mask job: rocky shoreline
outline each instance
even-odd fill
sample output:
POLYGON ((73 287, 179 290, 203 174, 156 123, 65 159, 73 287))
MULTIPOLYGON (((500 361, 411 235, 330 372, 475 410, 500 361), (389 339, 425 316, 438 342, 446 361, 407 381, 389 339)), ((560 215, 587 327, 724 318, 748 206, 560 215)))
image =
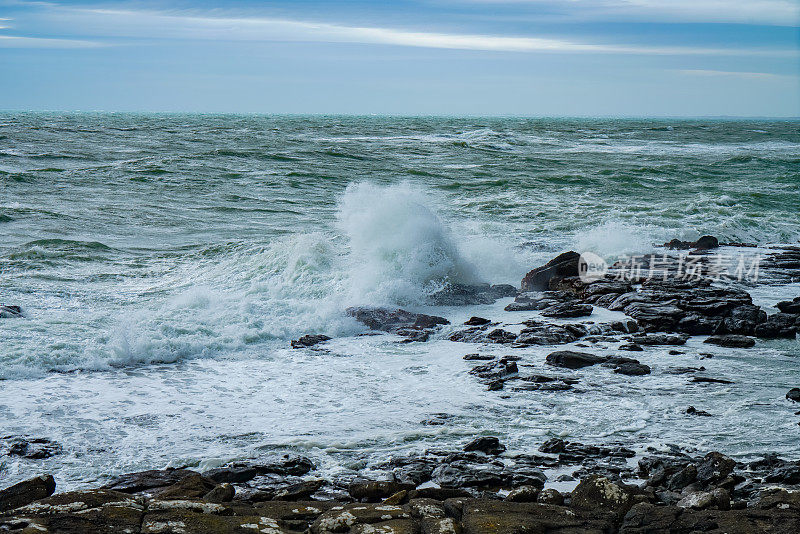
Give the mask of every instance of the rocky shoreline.
MULTIPOLYGON (((101 488, 57 494, 53 477, 36 477, 0 491, 0 532, 63 532, 198 533, 202 532, 327 533, 523 533, 800 532, 800 461, 783 459, 765 451, 763 458, 743 463, 716 451, 689 450, 676 446, 637 452, 617 443, 598 445, 549 439, 534 452, 509 450, 497 437, 481 435, 458 450, 429 450, 419 455, 389 458, 369 469, 369 479, 352 476, 326 480, 315 475, 316 467, 308 457, 287 456, 239 462, 200 473, 186 468, 124 474, 101 488)), ((462 306, 491 303, 501 298, 514 297, 504 310, 521 316, 514 324, 487 317, 472 317, 457 327, 444 317, 388 308, 349 307, 346 313, 375 332, 393 334, 400 343, 423 343, 443 336, 451 342, 508 349, 502 357, 472 351, 463 358, 473 366, 469 374, 491 391, 503 396, 518 390, 571 393, 581 387, 581 369, 598 365, 628 381, 652 374, 652 367, 633 357, 661 347, 680 355, 690 337, 701 336, 706 345, 745 351, 757 350, 757 340, 794 339, 800 329, 800 297, 791 295, 774 305, 779 311, 770 315, 754 303, 745 285, 719 283, 719 263, 710 251, 720 246, 716 238, 705 236, 695 242, 671 241, 664 249, 691 250, 692 271, 686 271, 686 256, 670 254, 641 256, 632 265, 617 264, 597 279, 581 277, 580 255, 570 251, 527 273, 519 289, 509 285, 448 286, 431 296, 434 305, 462 306), (528 373, 523 362, 526 347, 553 347, 545 359, 549 373, 528 373), (597 307, 624 314, 624 318, 603 323, 592 319, 597 307), (658 276, 651 270, 658 261, 658 276)), ((779 285, 800 279, 800 247, 789 246, 769 254, 759 266, 763 283, 779 285)), ((47 440, 5 437, 7 454, 34 460, 60 454, 60 446, 47 440)), ((732 382, 723 376, 708 376, 704 367, 669 367, 658 372, 686 376, 689 382, 716 388, 732 382)), ((290 342, 296 350, 324 350, 329 336, 312 333, 290 342)), ((0 318, 24 318, 24 311, 14 306, 1 306, 0 318)), ((688 417, 713 417, 699 405, 685 407, 688 417)), ((787 407, 800 401, 799 387, 786 392, 787 407)), ((445 424, 447 414, 421 422, 432 426, 445 424)))

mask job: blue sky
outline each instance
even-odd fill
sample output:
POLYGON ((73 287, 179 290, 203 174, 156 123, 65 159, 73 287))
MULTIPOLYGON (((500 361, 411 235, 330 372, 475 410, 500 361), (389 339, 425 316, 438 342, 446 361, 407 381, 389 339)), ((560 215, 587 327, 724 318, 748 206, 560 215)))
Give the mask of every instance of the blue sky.
POLYGON ((800 0, 531 0, 321 1, 263 2, 245 1, 37 2, 0 0, 0 109, 244 112, 275 113, 432 114, 569 116, 800 116, 800 0))

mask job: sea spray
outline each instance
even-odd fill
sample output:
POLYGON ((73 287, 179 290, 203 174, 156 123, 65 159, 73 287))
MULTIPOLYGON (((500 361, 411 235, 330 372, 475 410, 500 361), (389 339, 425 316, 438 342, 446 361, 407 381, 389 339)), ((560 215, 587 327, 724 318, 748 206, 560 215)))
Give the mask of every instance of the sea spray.
POLYGON ((474 266, 461 255, 454 239, 445 225, 429 206, 422 191, 405 181, 396 185, 380 186, 369 183, 356 183, 348 186, 340 202, 337 217, 338 226, 349 238, 351 287, 348 298, 361 304, 421 304, 428 293, 446 283, 476 284, 482 282, 474 266))

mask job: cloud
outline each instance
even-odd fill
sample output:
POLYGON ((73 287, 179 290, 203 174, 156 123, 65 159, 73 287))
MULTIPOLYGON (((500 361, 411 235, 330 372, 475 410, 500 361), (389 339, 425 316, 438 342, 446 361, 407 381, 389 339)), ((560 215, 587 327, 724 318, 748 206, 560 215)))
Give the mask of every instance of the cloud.
POLYGON ((548 12, 557 12, 570 17, 612 20, 633 20, 655 22, 688 22, 733 23, 796 26, 800 25, 800 3, 795 0, 463 0, 464 2, 474 4, 528 4, 534 6, 546 7, 548 12))
POLYGON ((716 70, 694 69, 683 69, 681 70, 677 70, 678 73, 685 75, 705 77, 742 78, 741 79, 761 80, 785 78, 797 78, 796 76, 759 72, 726 71, 716 70))
POLYGON ((291 41, 357 43, 429 48, 488 51, 676 55, 796 55, 796 50, 708 48, 681 46, 673 47, 590 43, 569 39, 543 38, 539 37, 427 32, 381 27, 356 26, 272 18, 252 17, 212 16, 190 13, 101 9, 80 9, 64 8, 49 12, 50 23, 78 30, 84 35, 115 38, 119 37, 161 39, 253 41, 291 41))
POLYGON ((0 48, 92 48, 104 45, 97 42, 81 40, 50 38, 27 37, 21 36, 0 35, 0 48))

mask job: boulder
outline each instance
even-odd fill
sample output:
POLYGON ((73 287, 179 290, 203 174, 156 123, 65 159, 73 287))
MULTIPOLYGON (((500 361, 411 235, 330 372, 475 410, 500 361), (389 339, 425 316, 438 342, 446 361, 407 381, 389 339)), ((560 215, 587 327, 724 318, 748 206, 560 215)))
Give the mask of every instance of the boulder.
POLYGON ((118 492, 127 493, 153 492, 155 490, 160 490, 178 483, 183 479, 191 475, 199 474, 193 470, 168 468, 163 470, 149 470, 121 475, 101 488, 118 492))
POLYGON ((592 354, 572 351, 559 351, 549 354, 546 358, 546 362, 551 365, 564 368, 573 369, 577 369, 597 364, 606 361, 606 359, 592 354))
POLYGON ((792 388, 787 392, 786 397, 789 400, 796 402, 800 402, 800 388, 792 388))
POLYGON ((474 316, 464 322, 464 325, 471 326, 481 326, 489 324, 491 321, 488 319, 474 316))
POLYGON ((283 501, 298 501, 307 499, 325 485, 326 481, 321 479, 317 479, 313 480, 309 480, 286 486, 276 491, 275 491, 273 499, 283 501))
POLYGON ((304 335, 298 339, 291 341, 291 347, 295 349, 302 348, 310 347, 331 339, 330 337, 323 335, 304 335))
POLYGON ((466 452, 478 451, 491 455, 498 455, 505 451, 506 449, 505 445, 501 444, 497 437, 488 436, 477 438, 468 443, 463 449, 466 452))
POLYGON ((549 488, 541 491, 538 496, 536 502, 543 504, 553 505, 558 506, 562 506, 564 503, 564 496, 557 490, 553 488, 549 488))
POLYGON ((199 474, 189 474, 178 482, 156 493, 156 497, 163 500, 194 499, 202 498, 216 487, 216 483, 212 480, 205 477, 199 474))
POLYGON ((727 478, 733 471, 736 466, 736 462, 729 457, 718 452, 709 452, 697 466, 697 479, 700 483, 708 485, 718 483, 727 478))
POLYGON ((569 251, 558 256, 542 266, 532 270, 526 274, 521 283, 521 291, 525 292, 530 291, 545 291, 550 289, 551 281, 561 278, 578 276, 580 256, 577 252, 569 251))
POLYGON ((223 503, 232 501, 235 495, 235 488, 231 484, 223 483, 215 487, 203 496, 203 500, 214 503, 223 503))
POLYGON ((36 460, 49 458, 62 452, 62 448, 60 444, 45 438, 13 438, 9 446, 6 454, 9 456, 17 456, 29 459, 36 460))
POLYGON ((22 311, 19 306, 9 305, 0 305, 0 318, 15 318, 22 317, 22 311))
POLYGON ((791 301, 786 301, 778 302, 776 306, 780 311, 784 313, 796 315, 800 315, 800 297, 796 297, 791 301))
POLYGON ((796 337, 796 333, 800 328, 800 316, 780 312, 766 318, 767 320, 756 326, 754 330, 755 336, 760 338, 771 339, 783 338, 792 339, 796 337))
POLYGON ((48 497, 54 493, 56 485, 53 477, 49 475, 42 475, 18 483, 4 489, 0 490, 0 512, 14 509, 48 497))
POLYGON ((571 494, 571 507, 581 510, 609 510, 621 517, 630 509, 633 504, 632 496, 628 490, 612 482, 608 478, 597 475, 593 475, 581 481, 571 494))
POLYGON ((729 334, 725 335, 717 335, 707 338, 704 343, 717 345, 718 346, 732 348, 749 348, 755 346, 755 341, 753 338, 741 335, 729 334))
POLYGON ((641 345, 655 346, 658 345, 667 345, 676 346, 685 344, 689 337, 687 334, 647 334, 645 335, 633 336, 631 339, 633 343, 641 345))
POLYGON ((546 317, 561 318, 572 318, 592 315, 593 307, 589 304, 582 304, 574 302, 565 302, 563 303, 555 304, 548 307, 541 311, 541 315, 546 317))
POLYGON ((671 249, 688 250, 686 249, 707 250, 717 248, 719 247, 719 242, 717 238, 713 236, 706 235, 699 238, 697 241, 691 242, 674 239, 669 242, 664 244, 664 247, 671 249))
POLYGON ((350 496, 357 501, 364 502, 379 502, 401 491, 410 491, 415 489, 415 484, 405 484, 393 481, 375 481, 355 480, 350 485, 348 489, 350 496))
POLYGON ((647 375, 651 373, 651 368, 647 365, 636 362, 628 362, 618 365, 614 370, 615 373, 630 376, 640 376, 647 375))
POLYGON ((410 312, 405 310, 392 308, 351 307, 346 309, 347 314, 372 329, 389 332, 393 332, 400 328, 421 328, 425 329, 439 326, 449 324, 448 320, 442 317, 410 312))
POLYGON ((521 486, 513 490, 503 499, 508 502, 537 502, 541 490, 542 489, 534 486, 521 486))

